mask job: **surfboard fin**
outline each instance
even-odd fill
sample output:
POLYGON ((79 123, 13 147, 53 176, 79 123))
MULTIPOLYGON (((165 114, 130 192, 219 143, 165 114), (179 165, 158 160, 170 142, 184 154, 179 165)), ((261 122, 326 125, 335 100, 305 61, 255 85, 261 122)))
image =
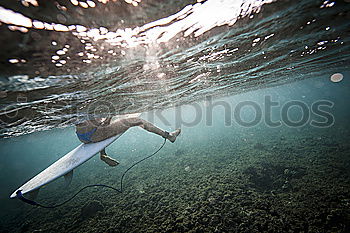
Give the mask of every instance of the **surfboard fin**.
POLYGON ((37 197, 40 189, 39 188, 32 191, 27 194, 28 195, 28 199, 33 200, 35 200, 37 197))
POLYGON ((67 188, 69 186, 72 180, 73 174, 73 170, 71 170, 71 171, 67 173, 64 175, 66 186, 67 188))

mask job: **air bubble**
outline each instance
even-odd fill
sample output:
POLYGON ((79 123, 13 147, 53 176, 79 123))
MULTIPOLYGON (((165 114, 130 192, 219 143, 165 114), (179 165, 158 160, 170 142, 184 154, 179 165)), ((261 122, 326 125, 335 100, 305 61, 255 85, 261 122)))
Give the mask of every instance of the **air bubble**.
POLYGON ((336 83, 342 81, 343 79, 343 74, 339 73, 334 73, 336 74, 333 74, 330 78, 331 81, 336 83))

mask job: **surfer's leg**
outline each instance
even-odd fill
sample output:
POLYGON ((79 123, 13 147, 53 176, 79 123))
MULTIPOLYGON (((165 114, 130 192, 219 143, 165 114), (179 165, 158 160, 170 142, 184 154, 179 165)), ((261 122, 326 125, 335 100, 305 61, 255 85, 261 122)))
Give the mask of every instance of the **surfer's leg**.
POLYGON ((133 118, 127 118, 122 120, 123 124, 124 124, 129 128, 135 126, 139 126, 148 131, 152 133, 154 133, 163 137, 164 138, 165 138, 172 142, 175 142, 177 136, 180 134, 181 130, 179 129, 175 130, 175 131, 170 133, 161 129, 157 127, 151 123, 147 121, 137 117, 133 118))
POLYGON ((129 127, 122 123, 120 119, 117 120, 112 122, 109 125, 103 126, 98 127, 94 134, 92 135, 91 140, 93 142, 97 142, 102 141, 109 138, 125 132, 129 127))
POLYGON ((139 126, 150 132, 154 133, 163 137, 167 139, 172 142, 175 142, 177 136, 180 134, 181 130, 179 129, 175 130, 175 131, 170 133, 159 128, 147 121, 137 117, 133 117, 135 118, 131 118, 119 119, 112 122, 109 125, 101 127, 98 128, 91 138, 92 142, 98 142, 114 136, 123 133, 129 129, 130 128, 135 126, 139 126))
MULTIPOLYGON (((98 128, 92 137, 92 141, 95 142, 101 141, 114 136, 125 132, 130 128, 135 126, 139 126, 148 131, 154 133, 163 137, 167 139, 172 142, 175 142, 177 136, 180 134, 181 130, 179 129, 175 130, 175 131, 170 133, 161 129, 157 127, 151 123, 140 118, 136 117, 137 118, 131 118, 119 119, 110 123, 109 125, 102 127, 98 128)), ((100 157, 102 161, 106 162, 109 166, 115 166, 119 164, 119 162, 109 157, 106 153, 104 149, 100 153, 100 157)))
POLYGON ((110 157, 106 154, 105 149, 104 149, 100 151, 100 159, 106 163, 110 166, 116 166, 120 163, 118 161, 110 157))

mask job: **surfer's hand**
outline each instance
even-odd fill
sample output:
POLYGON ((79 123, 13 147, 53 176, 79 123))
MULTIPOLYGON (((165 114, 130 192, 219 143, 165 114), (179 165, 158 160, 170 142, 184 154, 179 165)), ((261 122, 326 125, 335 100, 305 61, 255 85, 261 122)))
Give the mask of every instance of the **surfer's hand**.
POLYGON ((109 118, 106 118, 102 121, 101 126, 106 126, 110 124, 112 117, 107 117, 109 118))

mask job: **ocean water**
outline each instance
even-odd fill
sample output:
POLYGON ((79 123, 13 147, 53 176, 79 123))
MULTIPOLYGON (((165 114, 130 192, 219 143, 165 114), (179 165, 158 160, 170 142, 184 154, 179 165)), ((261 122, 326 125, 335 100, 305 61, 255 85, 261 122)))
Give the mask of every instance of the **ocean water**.
MULTIPOLYGON (((349 46, 350 2, 346 0, 332 1, 243 0, 171 1, 50 1, 1 1, 0 6, 0 137, 0 232, 350 232, 350 113, 347 100, 350 96, 349 46), (174 143, 167 142, 157 154, 134 167, 125 177, 123 194, 104 188, 86 189, 65 205, 52 209, 35 207, 9 197, 18 187, 80 144, 75 134, 74 124, 86 115, 102 115, 107 116, 141 112, 141 117, 168 131, 181 128, 181 134, 174 143)), ((97 155, 76 169, 71 185, 67 188, 62 177, 41 189, 35 201, 47 205, 54 205, 65 201, 87 184, 104 184, 119 188, 120 177, 131 165, 156 151, 163 144, 163 139, 135 126, 107 148, 107 153, 121 163, 116 167, 110 167, 99 159, 97 155)))

